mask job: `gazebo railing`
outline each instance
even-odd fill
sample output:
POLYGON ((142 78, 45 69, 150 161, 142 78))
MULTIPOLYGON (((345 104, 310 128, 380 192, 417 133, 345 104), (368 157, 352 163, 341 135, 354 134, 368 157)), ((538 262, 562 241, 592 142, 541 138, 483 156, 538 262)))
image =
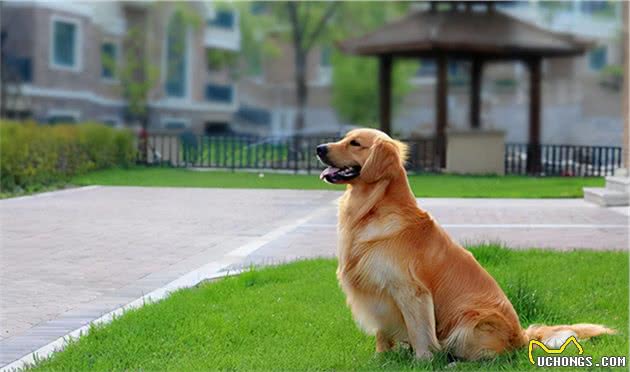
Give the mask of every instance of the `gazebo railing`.
POLYGON ((535 145, 510 143, 505 145, 505 174, 512 174, 550 176, 603 176, 612 175, 614 170, 622 166, 622 147, 603 146, 559 145, 535 145))

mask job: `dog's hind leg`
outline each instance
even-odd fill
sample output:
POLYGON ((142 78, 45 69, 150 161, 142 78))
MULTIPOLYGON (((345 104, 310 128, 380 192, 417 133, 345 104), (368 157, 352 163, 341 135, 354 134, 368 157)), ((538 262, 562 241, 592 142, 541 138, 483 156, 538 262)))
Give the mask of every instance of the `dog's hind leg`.
POLYGON ((476 319, 460 325, 454 329, 445 342, 445 347, 457 357, 467 360, 489 359, 517 345, 518 337, 518 328, 516 331, 506 323, 503 317, 495 315, 491 315, 480 319, 476 319))
POLYGON ((392 290, 392 295, 402 314, 407 328, 409 342, 415 352, 416 358, 421 359, 427 359, 432 357, 432 352, 440 350, 440 346, 436 334, 436 326, 433 300, 428 290, 424 287, 413 289, 415 288, 396 288, 392 290))

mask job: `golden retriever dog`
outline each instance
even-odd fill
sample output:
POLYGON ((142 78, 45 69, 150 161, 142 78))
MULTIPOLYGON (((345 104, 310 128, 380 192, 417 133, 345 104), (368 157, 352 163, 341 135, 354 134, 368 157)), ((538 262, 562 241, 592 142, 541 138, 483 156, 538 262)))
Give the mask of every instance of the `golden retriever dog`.
POLYGON ((502 352, 525 346, 531 338, 552 346, 560 345, 572 335, 583 339, 615 331, 600 325, 586 324, 555 326, 536 325, 524 330, 512 305, 497 283, 469 252, 453 240, 426 211, 419 208, 409 185, 404 165, 407 150, 406 145, 375 129, 358 129, 350 131, 340 142, 318 145, 317 152, 319 159, 328 166, 319 177, 327 182, 337 184, 347 184, 347 189, 340 201, 338 232, 338 280, 347 297, 347 302, 358 325, 367 332, 376 335, 376 352, 383 352, 392 349, 399 342, 409 343, 418 359, 431 358, 434 351, 444 350, 459 359, 472 360, 492 357, 502 352))

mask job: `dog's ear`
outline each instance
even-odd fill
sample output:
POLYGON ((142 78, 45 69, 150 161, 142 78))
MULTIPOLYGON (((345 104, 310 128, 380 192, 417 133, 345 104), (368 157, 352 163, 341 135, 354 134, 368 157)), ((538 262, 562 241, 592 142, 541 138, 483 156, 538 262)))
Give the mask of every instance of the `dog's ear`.
POLYGON ((407 147, 404 143, 394 140, 379 140, 370 147, 370 154, 362 168, 361 173, 361 179, 368 183, 372 183, 381 179, 385 179, 400 172, 404 172, 404 161, 406 157, 407 147))

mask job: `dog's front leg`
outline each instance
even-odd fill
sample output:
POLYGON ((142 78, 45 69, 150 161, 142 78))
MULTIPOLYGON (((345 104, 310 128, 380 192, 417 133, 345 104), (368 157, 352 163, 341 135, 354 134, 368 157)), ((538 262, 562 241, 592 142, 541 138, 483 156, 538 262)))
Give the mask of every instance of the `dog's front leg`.
POLYGON ((436 334, 436 326, 433 302, 430 292, 425 288, 415 288, 401 287, 403 288, 393 288, 392 295, 402 313, 407 329, 409 341, 414 350, 417 359, 430 359, 432 356, 432 352, 440 350, 440 346, 436 334))
POLYGON ((384 331, 382 330, 378 330, 376 334, 376 352, 379 353, 390 351, 394 346, 394 341, 390 335, 384 331))

